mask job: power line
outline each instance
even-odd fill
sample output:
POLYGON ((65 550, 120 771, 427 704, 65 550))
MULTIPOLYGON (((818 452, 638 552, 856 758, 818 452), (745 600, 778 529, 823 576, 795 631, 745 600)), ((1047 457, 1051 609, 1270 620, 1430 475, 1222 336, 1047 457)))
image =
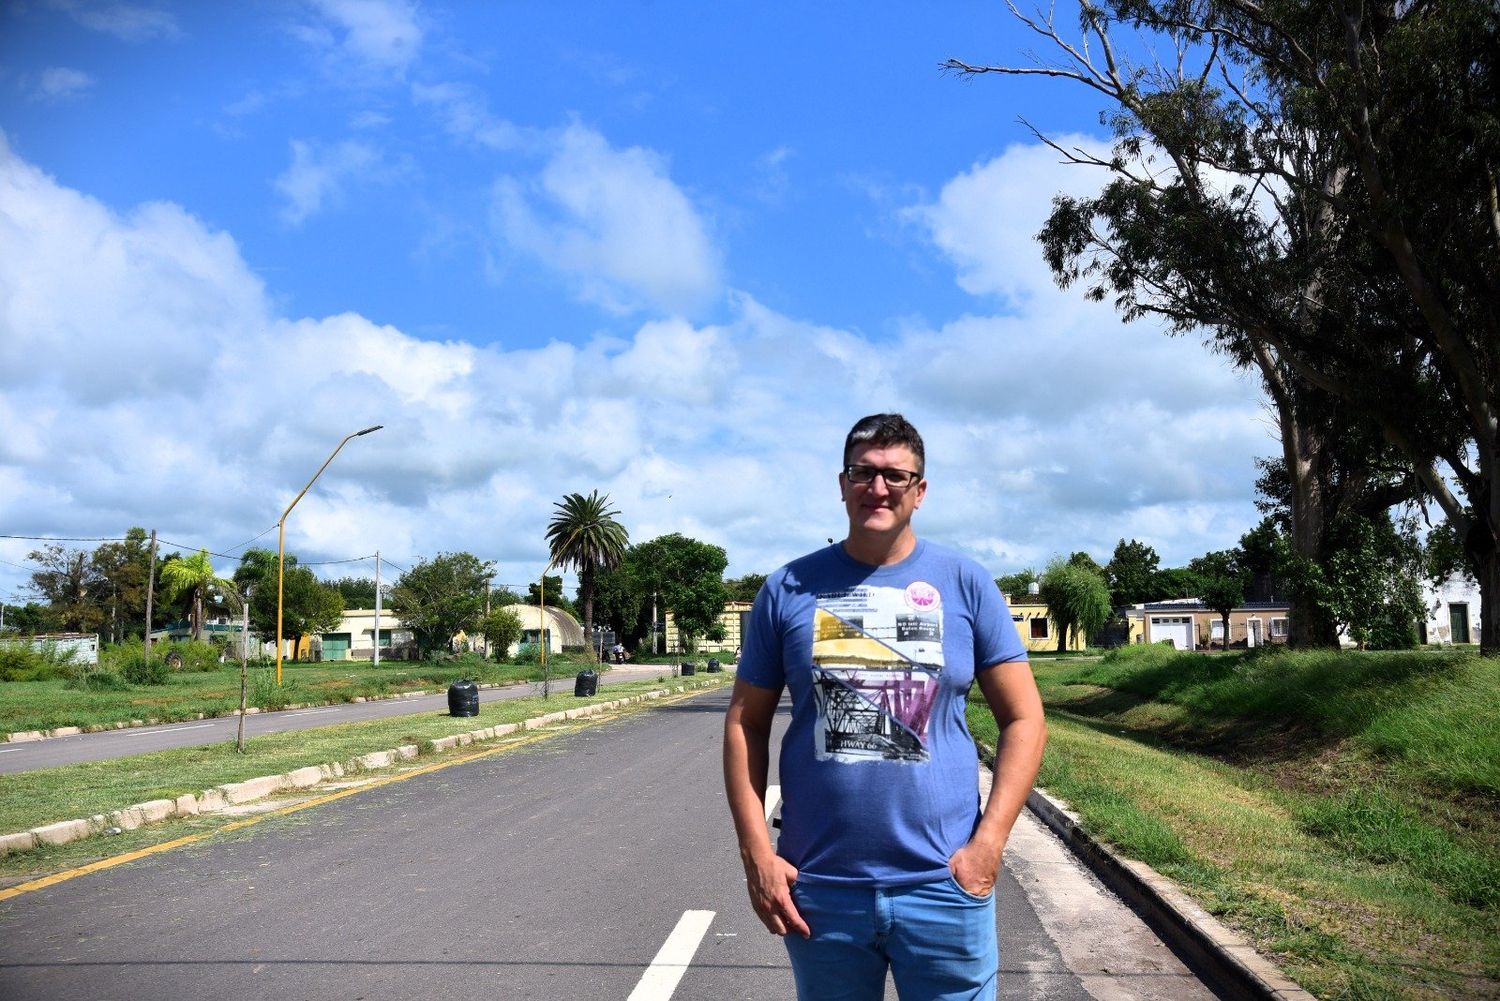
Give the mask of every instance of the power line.
POLYGON ((233 550, 242 549, 257 541, 277 528, 280 522, 272 525, 267 529, 251 539, 234 547, 229 547, 233 550))
POLYGON ((34 541, 59 541, 82 542, 122 542, 130 540, 123 538, 111 538, 101 537, 97 538, 85 537, 49 537, 22 535, 0 534, 0 538, 34 541))

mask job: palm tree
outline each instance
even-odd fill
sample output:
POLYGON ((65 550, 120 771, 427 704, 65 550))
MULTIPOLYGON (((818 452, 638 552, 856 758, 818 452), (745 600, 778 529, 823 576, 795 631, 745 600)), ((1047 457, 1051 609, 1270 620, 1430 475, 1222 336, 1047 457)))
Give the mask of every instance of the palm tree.
POLYGON ((190 614, 192 636, 194 640, 202 640, 204 599, 212 588, 217 588, 224 597, 232 603, 237 596, 234 583, 216 575, 207 551, 203 549, 193 556, 168 561, 162 564, 160 572, 166 599, 170 601, 186 591, 191 593, 192 603, 190 614))
POLYGON ((553 562, 560 567, 577 569, 579 577, 579 595, 583 610, 585 635, 592 650, 592 613, 595 572, 601 568, 613 568, 619 564, 628 547, 628 532, 614 517, 620 512, 608 509, 608 497, 595 490, 586 497, 579 493, 571 493, 555 504, 557 511, 548 526, 547 537, 553 562))

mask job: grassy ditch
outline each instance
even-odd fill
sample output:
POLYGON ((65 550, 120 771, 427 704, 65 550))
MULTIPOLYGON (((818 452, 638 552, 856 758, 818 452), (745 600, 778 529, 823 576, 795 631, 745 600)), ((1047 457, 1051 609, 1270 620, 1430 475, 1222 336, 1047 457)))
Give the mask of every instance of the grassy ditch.
MULTIPOLYGON (((1048 711, 1050 738, 1039 784, 1074 807, 1093 834, 1180 882, 1204 907, 1243 933, 1310 991, 1323 998, 1357 999, 1500 998, 1500 662, 1460 653, 1385 654, 1264 652, 1204 656, 1136 646, 1093 663, 1034 664, 1048 711)), ((980 740, 992 743, 996 731, 981 702, 970 705, 971 726, 980 740)))
MULTIPOLYGON (((0 682, 0 734, 73 726, 88 728, 148 719, 171 722, 232 714, 240 704, 239 665, 230 663, 209 671, 180 671, 167 674, 163 683, 97 686, 70 678, 0 682)), ((508 684, 542 680, 540 665, 500 663, 473 656, 445 662, 384 662, 378 669, 363 661, 316 664, 284 663, 282 685, 276 686, 273 667, 253 665, 249 673, 248 704, 269 711, 296 704, 335 703, 422 690, 443 689, 461 677, 488 684, 508 684)), ((569 679, 587 663, 579 658, 565 656, 552 658, 548 667, 553 680, 569 679)))
MULTIPOLYGON (((499 724, 512 723, 565 709, 609 701, 663 687, 664 682, 655 679, 617 684, 593 697, 554 696, 546 701, 538 697, 482 703, 477 717, 455 719, 443 713, 426 713, 253 737, 246 742, 246 754, 236 754, 233 741, 122 758, 0 775, 0 832, 22 831, 47 823, 108 812, 135 803, 199 792, 213 786, 330 762, 344 762, 358 756, 404 744, 416 744, 425 755, 432 740, 499 724)), ((0 861, 0 867, 12 866, 32 853, 23 853, 0 861)))

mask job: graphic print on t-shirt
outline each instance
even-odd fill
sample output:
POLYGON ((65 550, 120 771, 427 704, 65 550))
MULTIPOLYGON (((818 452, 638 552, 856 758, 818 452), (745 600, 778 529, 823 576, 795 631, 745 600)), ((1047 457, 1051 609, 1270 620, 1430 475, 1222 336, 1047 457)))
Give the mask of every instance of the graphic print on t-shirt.
POLYGON ((815 754, 819 760, 857 761, 884 760, 919 762, 928 760, 927 732, 943 665, 941 596, 934 586, 918 581, 903 588, 865 585, 817 595, 812 649, 813 685, 817 713, 815 754))

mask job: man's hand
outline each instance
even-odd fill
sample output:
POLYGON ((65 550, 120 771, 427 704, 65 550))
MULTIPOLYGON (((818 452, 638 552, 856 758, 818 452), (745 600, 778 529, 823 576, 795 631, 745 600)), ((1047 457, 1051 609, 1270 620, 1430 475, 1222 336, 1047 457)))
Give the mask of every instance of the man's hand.
POLYGON ((949 868, 959 886, 972 895, 982 897, 990 895, 994 889, 1003 846, 996 846, 971 840, 958 850, 949 860, 949 868))
POLYGON ((791 886, 796 882, 798 871, 783 858, 773 854, 763 859, 746 859, 745 864, 748 891, 756 914, 771 933, 781 936, 791 933, 799 934, 804 938, 810 938, 810 929, 799 913, 791 897, 791 886))

